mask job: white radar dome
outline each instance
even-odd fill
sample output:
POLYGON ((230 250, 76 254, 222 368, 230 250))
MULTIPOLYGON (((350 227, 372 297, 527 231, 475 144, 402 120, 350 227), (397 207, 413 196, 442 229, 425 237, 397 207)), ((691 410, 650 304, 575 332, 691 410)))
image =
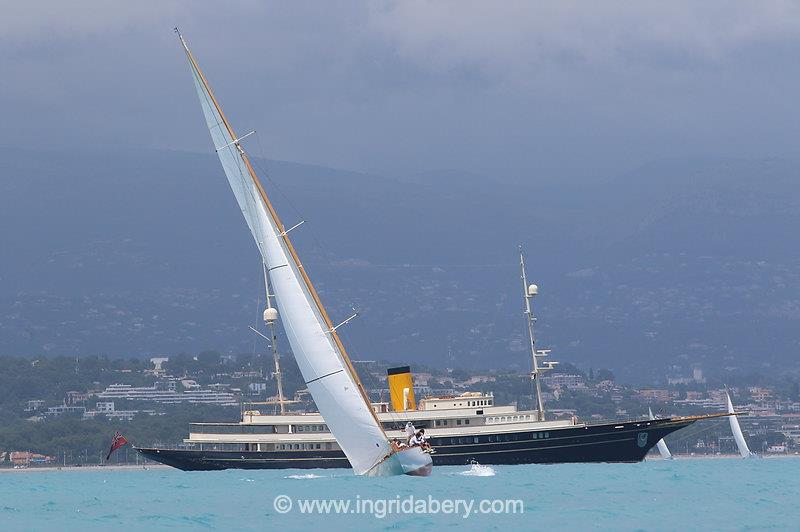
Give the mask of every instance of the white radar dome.
POLYGON ((263 316, 263 320, 268 323, 276 321, 278 317, 278 312, 276 308, 269 307, 264 310, 263 316))
POLYGON ((539 287, 535 284, 531 284, 528 288, 528 294, 529 296, 533 296, 537 295, 539 291, 539 287))

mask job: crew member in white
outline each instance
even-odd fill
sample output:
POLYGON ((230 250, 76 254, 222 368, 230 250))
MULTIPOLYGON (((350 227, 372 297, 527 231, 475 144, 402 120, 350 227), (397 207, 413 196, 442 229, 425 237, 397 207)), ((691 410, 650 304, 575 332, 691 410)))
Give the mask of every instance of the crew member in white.
POLYGON ((407 436, 407 442, 410 446, 411 444, 411 439, 415 436, 416 432, 416 430, 412 422, 408 421, 405 427, 405 431, 407 436))

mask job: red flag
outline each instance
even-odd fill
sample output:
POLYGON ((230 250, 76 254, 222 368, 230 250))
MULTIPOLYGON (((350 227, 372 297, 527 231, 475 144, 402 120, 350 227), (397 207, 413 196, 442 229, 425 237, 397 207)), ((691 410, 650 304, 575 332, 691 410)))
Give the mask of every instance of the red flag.
POLYGON ((107 462, 109 460, 112 453, 121 447, 129 443, 125 437, 118 431, 117 431, 114 436, 112 440, 111 446, 106 458, 107 462))

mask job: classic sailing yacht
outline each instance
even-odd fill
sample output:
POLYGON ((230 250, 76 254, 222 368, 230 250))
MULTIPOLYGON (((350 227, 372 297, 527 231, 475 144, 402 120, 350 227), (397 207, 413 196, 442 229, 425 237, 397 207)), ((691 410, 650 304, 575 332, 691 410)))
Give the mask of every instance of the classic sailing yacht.
POLYGON ((728 391, 726 389, 727 405, 727 411, 730 415, 729 420, 732 432, 739 452, 743 459, 758 456, 750 450, 746 442, 744 437, 728 391))
POLYGON ((290 229, 286 229, 278 216, 240 143, 243 138, 235 135, 187 43, 175 28, 186 55, 207 124, 218 156, 245 220, 254 238, 265 266, 269 282, 275 294, 277 309, 267 308, 272 317, 276 311, 281 315, 286 335, 306 384, 327 426, 346 456, 356 474, 376 476, 404 474, 426 476, 432 471, 432 458, 419 447, 399 448, 390 442, 353 367, 334 325, 324 307, 288 236, 290 229))

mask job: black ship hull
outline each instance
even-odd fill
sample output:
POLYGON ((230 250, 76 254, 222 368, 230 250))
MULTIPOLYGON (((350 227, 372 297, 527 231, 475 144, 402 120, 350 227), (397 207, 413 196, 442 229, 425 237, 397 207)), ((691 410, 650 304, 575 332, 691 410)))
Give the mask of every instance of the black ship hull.
MULTIPOLYGON (((691 424, 701 417, 687 418, 671 418, 598 425, 592 425, 510 433, 484 433, 467 436, 449 437, 432 437, 428 440, 437 452, 432 456, 434 465, 463 465, 477 462, 484 465, 614 462, 639 462, 665 436, 691 424)), ((182 449, 136 448, 146 458, 184 470, 263 469, 351 468, 349 463, 341 450, 273 451, 239 451, 182 449)))

